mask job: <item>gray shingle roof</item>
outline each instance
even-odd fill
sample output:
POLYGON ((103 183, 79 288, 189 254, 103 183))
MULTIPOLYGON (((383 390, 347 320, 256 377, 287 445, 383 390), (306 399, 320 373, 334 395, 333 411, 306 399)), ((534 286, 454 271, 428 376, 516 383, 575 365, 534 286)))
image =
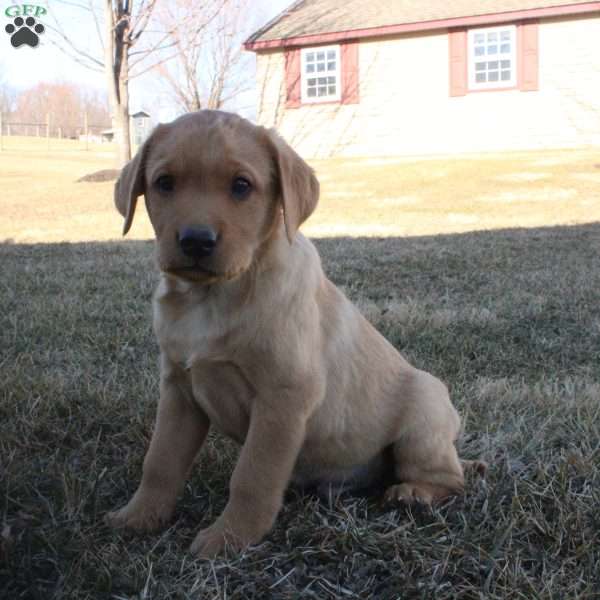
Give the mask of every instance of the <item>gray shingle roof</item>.
POLYGON ((301 36, 383 27, 412 23, 424 23, 432 21, 544 8, 597 4, 600 11, 600 2, 573 2, 573 0, 301 0, 294 3, 285 11, 251 36, 247 43, 261 42, 286 39, 301 36))

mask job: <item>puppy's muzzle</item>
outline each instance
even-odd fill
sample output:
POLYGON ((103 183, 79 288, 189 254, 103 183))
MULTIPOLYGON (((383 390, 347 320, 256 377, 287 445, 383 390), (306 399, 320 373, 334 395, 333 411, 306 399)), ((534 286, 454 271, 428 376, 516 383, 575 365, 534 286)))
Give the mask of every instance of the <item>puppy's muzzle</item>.
POLYGON ((212 255, 217 243, 217 235, 212 228, 202 225, 185 227, 178 231, 178 242, 183 253, 188 257, 197 258, 207 257, 212 255))

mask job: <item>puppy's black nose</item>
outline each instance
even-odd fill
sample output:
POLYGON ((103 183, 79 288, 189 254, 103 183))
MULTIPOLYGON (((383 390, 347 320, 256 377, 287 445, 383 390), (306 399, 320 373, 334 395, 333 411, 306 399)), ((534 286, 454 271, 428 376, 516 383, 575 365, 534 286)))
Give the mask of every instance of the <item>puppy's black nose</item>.
POLYGON ((210 227, 201 225, 200 226, 186 227, 182 228, 178 233, 178 242, 184 254, 189 257, 198 258, 210 256, 212 254, 217 242, 217 235, 210 227))

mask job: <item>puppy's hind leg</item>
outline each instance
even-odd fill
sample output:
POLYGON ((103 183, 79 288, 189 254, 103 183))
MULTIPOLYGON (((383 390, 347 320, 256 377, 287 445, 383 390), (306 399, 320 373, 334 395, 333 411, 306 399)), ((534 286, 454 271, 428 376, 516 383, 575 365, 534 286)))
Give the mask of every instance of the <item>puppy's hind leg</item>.
POLYGON ((460 494, 464 486, 463 469, 454 444, 460 430, 460 419, 450 401, 446 387, 434 377, 422 371, 416 371, 407 391, 407 408, 403 415, 403 422, 399 424, 399 435, 392 447, 396 483, 387 489, 384 500, 388 502, 396 502, 433 504, 453 495, 460 494))

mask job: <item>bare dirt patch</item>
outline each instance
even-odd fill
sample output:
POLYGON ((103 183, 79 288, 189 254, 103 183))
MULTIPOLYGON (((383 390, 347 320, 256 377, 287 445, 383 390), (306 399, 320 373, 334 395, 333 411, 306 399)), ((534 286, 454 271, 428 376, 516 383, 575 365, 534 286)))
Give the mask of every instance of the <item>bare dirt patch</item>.
POLYGON ((77 180, 77 182, 99 182, 114 181, 118 178, 120 171, 119 169, 103 169, 89 174, 85 175, 77 180))

